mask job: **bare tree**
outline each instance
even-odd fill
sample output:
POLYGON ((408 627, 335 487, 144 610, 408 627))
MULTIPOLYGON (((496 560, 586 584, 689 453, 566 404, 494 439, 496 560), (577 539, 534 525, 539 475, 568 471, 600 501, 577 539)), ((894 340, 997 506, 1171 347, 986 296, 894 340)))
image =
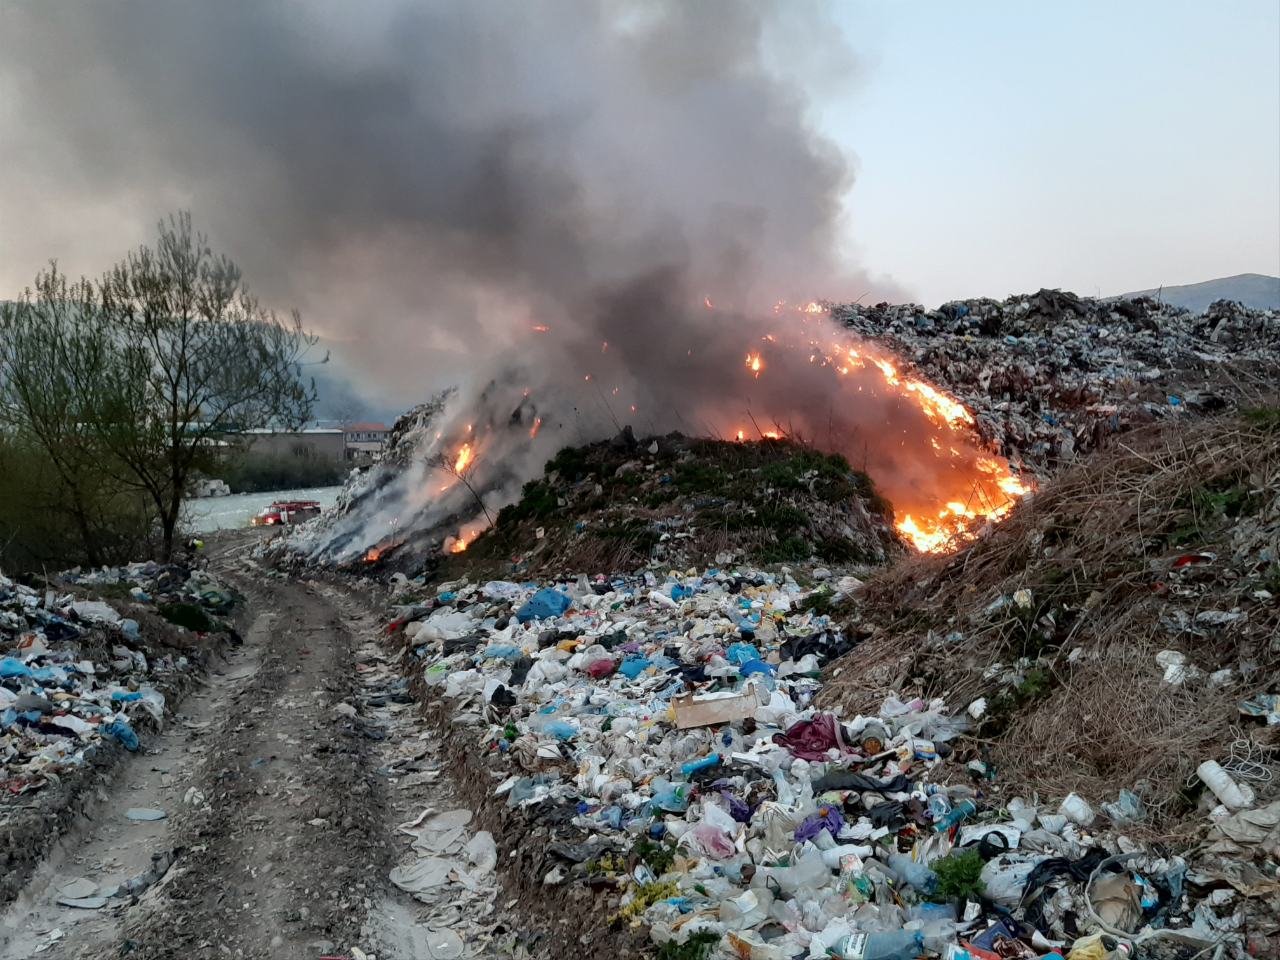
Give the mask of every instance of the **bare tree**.
POLYGON ((140 247, 106 275, 99 285, 98 315, 115 339, 117 360, 108 367, 107 405, 99 409, 96 420, 103 441, 124 469, 123 479, 144 491, 156 505, 166 558, 172 554, 178 519, 189 481, 197 470, 208 467, 224 435, 265 427, 295 428, 309 417, 315 397, 314 383, 302 383, 302 361, 317 339, 304 331, 296 311, 286 321, 261 305, 245 286, 239 267, 226 256, 215 254, 204 236, 193 232, 190 215, 183 213, 161 222, 155 247, 140 247))
POLYGON ((442 452, 428 457, 425 461, 427 466, 443 470, 459 481, 472 496, 480 510, 484 515, 489 526, 493 526, 493 519, 480 493, 468 477, 478 461, 474 458, 469 456, 464 459, 456 456, 452 458, 442 452))
POLYGON ((27 289, 17 301, 0 306, 0 425, 14 442, 42 452, 61 488, 51 500, 66 512, 78 533, 85 559, 94 566, 102 562, 103 533, 97 521, 95 505, 102 501, 103 447, 96 426, 96 406, 109 402, 105 396, 114 348, 110 338, 97 322, 95 290, 86 280, 70 283, 54 264, 37 275, 34 291, 27 289))

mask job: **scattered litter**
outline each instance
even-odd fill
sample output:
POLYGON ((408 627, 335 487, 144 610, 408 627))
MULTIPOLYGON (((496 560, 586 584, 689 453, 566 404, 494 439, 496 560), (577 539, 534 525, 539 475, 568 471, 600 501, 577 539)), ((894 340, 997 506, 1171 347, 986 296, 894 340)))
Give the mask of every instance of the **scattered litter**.
MULTIPOLYGON (((957 711, 942 701, 888 697, 875 716, 840 717, 815 705, 827 650, 839 650, 844 640, 828 618, 805 607, 809 591, 790 576, 738 567, 538 585, 452 583, 417 605, 401 627, 428 684, 480 726, 479 740, 500 777, 494 795, 545 825, 552 838, 536 880, 546 887, 602 884, 622 893, 620 919, 642 923, 655 943, 692 944, 695 934, 721 944, 712 956, 912 958, 929 950, 953 957, 1041 956, 1053 947, 1088 955, 1093 931, 1137 941, 1155 935, 1221 943, 1234 929, 1188 889, 1186 861, 1138 846, 1112 830, 1148 819, 1141 793, 1126 789, 1096 806, 1075 792, 1050 805, 1017 797, 998 803, 986 787, 999 773, 980 759, 949 760, 969 727, 990 709, 978 700, 957 711), (563 597, 561 613, 519 620, 513 613, 547 590, 563 597), (466 647, 414 627, 446 618, 466 647), (1134 854, 1101 873, 1096 867, 1115 853, 1134 854)), ((411 859, 391 873, 395 884, 428 904, 487 875, 497 863, 497 848, 484 832, 465 840, 470 811, 427 811, 400 829, 414 839, 411 859)), ((1275 822, 1266 818, 1222 821, 1221 843, 1268 844, 1275 822)), ((1265 877, 1237 870, 1223 877, 1233 890, 1265 888, 1265 877)))
POLYGON ((126 818, 133 821, 156 821, 165 819, 167 815, 164 811, 150 808, 129 808, 125 814, 126 818))

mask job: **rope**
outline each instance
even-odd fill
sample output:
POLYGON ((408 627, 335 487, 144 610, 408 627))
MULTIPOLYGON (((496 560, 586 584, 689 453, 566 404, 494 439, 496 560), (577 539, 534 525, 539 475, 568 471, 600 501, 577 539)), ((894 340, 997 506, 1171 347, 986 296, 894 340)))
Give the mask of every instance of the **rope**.
POLYGON ((1223 769, 1237 778, 1260 784, 1270 783, 1274 777, 1273 767, 1266 760, 1266 752, 1259 747, 1238 728, 1232 727, 1235 738, 1230 745, 1227 759, 1222 762, 1223 769))

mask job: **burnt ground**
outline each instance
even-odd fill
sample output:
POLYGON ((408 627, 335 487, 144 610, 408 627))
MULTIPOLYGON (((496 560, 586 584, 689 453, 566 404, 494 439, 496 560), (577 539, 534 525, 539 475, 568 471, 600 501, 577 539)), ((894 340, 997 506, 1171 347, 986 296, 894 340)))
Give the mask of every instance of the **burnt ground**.
POLYGON ((247 556, 254 541, 238 535, 213 544, 210 567, 245 595, 240 624, 245 643, 211 665, 204 683, 178 705, 162 733, 149 739, 85 807, 0 921, 0 959, 37 956, 58 960, 126 956, 133 958, 226 957, 284 960, 365 954, 392 958, 456 956, 454 930, 467 945, 466 955, 524 955, 502 921, 503 898, 494 879, 450 901, 421 905, 389 884, 388 870, 405 857, 409 840, 395 828, 428 808, 440 811, 461 807, 429 726, 407 694, 391 691, 399 676, 396 662, 383 654, 375 613, 381 600, 372 587, 293 580, 259 566, 247 556), (112 899, 97 909, 79 909, 55 903, 73 877, 106 887, 142 877, 147 889, 112 899), (164 820, 137 822, 124 815, 129 808, 161 809, 164 820))

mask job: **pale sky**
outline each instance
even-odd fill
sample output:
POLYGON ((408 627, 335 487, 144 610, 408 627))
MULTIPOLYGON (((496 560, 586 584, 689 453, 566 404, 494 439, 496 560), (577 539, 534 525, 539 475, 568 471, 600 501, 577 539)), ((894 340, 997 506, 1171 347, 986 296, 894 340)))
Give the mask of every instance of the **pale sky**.
MULTIPOLYGON (((686 57, 690 96, 591 61, 593 25, 577 47, 569 41, 588 7, 570 1, 486 4, 490 27, 472 34, 489 43, 505 29, 535 82, 507 94, 536 121, 564 104, 593 106, 587 144, 610 145, 636 168, 627 176, 595 164, 610 190, 639 177, 642 195, 668 191, 677 219, 710 200, 758 206, 786 229, 761 261, 794 274, 818 263, 812 297, 841 295, 822 286, 826 265, 790 239, 823 222, 827 166, 778 146, 801 138, 802 100, 764 108, 759 86, 743 85, 730 102, 696 101, 698 92, 730 90, 758 18, 773 69, 807 93, 813 131, 838 143, 857 174, 844 199, 842 264, 930 306, 967 295, 1001 297, 1046 286, 1103 295, 1251 272, 1280 275, 1280 0, 1011 2, 784 0, 751 4, 640 5, 638 11, 666 10, 672 25, 645 68, 673 73, 664 55, 686 57), (751 191, 728 182, 719 153, 708 153, 710 179, 690 155, 702 141, 732 155, 751 191), (699 64, 713 77, 698 89, 699 64), (654 135, 656 117, 671 140, 654 135)), ((391 278, 344 275, 305 299, 279 281, 302 273, 298 250, 328 223, 350 224, 375 184, 394 186, 396 210, 439 184, 416 185, 405 171, 441 167, 416 89, 448 88, 441 101, 466 118, 497 107, 467 100, 487 79, 469 52, 456 61, 424 40, 369 39, 387 23, 346 4, 94 2, 20 3, 0 2, 0 232, 0 297, 14 295, 51 256, 75 273, 97 271, 146 238, 162 213, 189 206, 269 293, 299 304, 323 330, 337 329, 331 315, 364 286, 381 291, 422 272, 416 261, 391 278), (277 225, 304 213, 312 219, 290 235, 277 225)), ((383 14, 467 10, 467 3, 378 0, 383 14)), ((391 257, 369 253, 388 272, 391 257)), ((637 220, 635 203, 618 201, 637 220)))
POLYGON ((846 203, 852 219, 845 232, 869 272, 890 275, 926 305, 964 296, 1003 296, 1047 286, 1103 295, 1250 272, 1280 275, 1280 1, 1228 0, 1221 2, 936 2, 905 3, 847 2, 838 6, 844 36, 861 63, 844 78, 824 63, 818 126, 857 156, 858 176, 846 203))

